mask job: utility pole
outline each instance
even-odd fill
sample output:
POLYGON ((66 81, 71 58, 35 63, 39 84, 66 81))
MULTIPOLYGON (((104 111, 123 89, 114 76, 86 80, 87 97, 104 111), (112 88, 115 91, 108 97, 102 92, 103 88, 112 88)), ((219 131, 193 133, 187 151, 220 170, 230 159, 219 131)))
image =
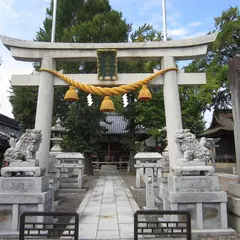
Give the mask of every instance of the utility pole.
POLYGON ((167 41, 167 28, 166 13, 166 4, 165 0, 162 0, 162 8, 163 22, 163 40, 166 41, 167 41))
POLYGON ((53 0, 53 11, 52 26, 51 37, 51 41, 52 43, 55 42, 55 38, 56 26, 56 21, 57 5, 57 0, 53 0))

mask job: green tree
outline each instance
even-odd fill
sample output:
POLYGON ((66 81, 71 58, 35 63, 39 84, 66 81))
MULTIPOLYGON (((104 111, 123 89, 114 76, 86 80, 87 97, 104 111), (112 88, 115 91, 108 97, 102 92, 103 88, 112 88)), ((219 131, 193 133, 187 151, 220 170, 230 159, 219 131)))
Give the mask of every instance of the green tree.
POLYGON ((101 133, 107 130, 98 123, 104 119, 104 113, 99 112, 100 102, 98 96, 93 96, 93 105, 90 107, 86 107, 87 105, 86 93, 83 93, 84 98, 82 98, 80 102, 76 103, 72 103, 69 107, 68 115, 64 123, 67 129, 67 133, 63 141, 63 147, 65 151, 71 152, 75 151, 76 152, 83 152, 86 162, 85 166, 87 174, 91 174, 93 173, 91 157, 93 153, 97 154, 100 147, 98 143, 101 133))
POLYGON ((189 86, 181 86, 179 89, 180 100, 181 104, 181 112, 182 116, 183 128, 188 129, 192 132, 198 136, 201 132, 202 133, 205 127, 205 123, 204 119, 203 112, 204 111, 206 102, 204 93, 201 91, 201 87, 189 86))
MULTIPOLYGON (((56 42, 127 42, 129 33, 131 30, 131 25, 126 23, 121 13, 112 9, 108 0, 72 0, 70 5, 68 0, 59 0, 58 3, 56 27, 56 42)), ((105 119, 103 114, 97 108, 100 104, 101 98, 95 98, 96 103, 96 107, 88 107, 85 93, 79 91, 80 101, 76 103, 68 105, 63 100, 64 93, 66 88, 55 88, 54 112, 53 116, 60 116, 65 124, 65 126, 68 130, 68 134, 64 141, 70 144, 64 144, 65 150, 78 151, 82 151, 88 160, 87 165, 88 174, 92 174, 92 163, 89 157, 91 153, 97 152, 98 147, 98 143, 92 140, 98 138, 102 130, 100 126, 100 121, 105 119)), ((11 95, 11 102, 13 106, 13 112, 16 119, 21 122, 24 127, 29 126, 33 126, 35 117, 36 97, 31 95, 27 101, 26 96, 26 88, 14 88, 11 95), (25 112, 22 110, 26 108, 26 103, 28 107, 25 112), (28 120, 26 125, 24 120, 28 120), (25 98, 21 97, 25 94, 25 98), (27 102, 31 100, 31 104, 27 102)), ((96 73, 96 62, 77 62, 73 63, 57 62, 57 70, 63 69, 65 73, 79 73, 79 67, 85 73, 96 73)), ((35 41, 49 41, 51 36, 52 14, 53 7, 51 3, 47 11, 46 18, 43 23, 43 27, 37 32, 35 41)), ((35 69, 39 69, 39 64, 35 64, 35 69)))
MULTIPOLYGON (((136 152, 137 147, 135 144, 137 140, 137 134, 138 128, 142 127, 149 128, 149 127, 153 128, 155 123, 159 120, 158 116, 153 116, 152 111, 150 115, 148 115, 148 111, 149 107, 153 110, 159 108, 159 104, 153 105, 159 101, 155 97, 151 103, 144 103, 137 101, 138 95, 138 91, 134 91, 127 94, 129 105, 125 108, 122 107, 122 99, 118 96, 115 101, 116 106, 116 110, 125 117, 128 121, 127 129, 128 131, 128 137, 131 141, 127 143, 123 143, 130 152, 130 171, 134 172, 135 168, 134 167, 134 156, 136 152)), ((126 72, 131 73, 146 73, 144 72, 152 73, 154 68, 158 67, 161 62, 153 61, 136 61, 134 62, 125 62, 120 64, 119 68, 119 72, 124 73, 126 72)), ((132 32, 130 37, 132 42, 153 41, 158 41, 162 39, 162 33, 157 31, 150 25, 145 23, 136 30, 132 32)), ((154 92, 156 95, 158 91, 154 91, 154 92)), ((165 116, 162 113, 161 116, 165 116)), ((156 88, 152 88, 153 90, 156 88)))
MULTIPOLYGON (((129 122, 127 129, 129 137, 132 140, 126 145, 130 150, 130 170, 134 171, 134 161, 133 157, 135 153, 136 149, 135 143, 137 139, 136 132, 139 127, 143 126, 149 134, 153 136, 157 139, 162 138, 163 141, 165 136, 164 131, 160 131, 166 125, 165 120, 163 89, 162 87, 150 85, 150 89, 153 97, 151 101, 145 102, 140 102, 136 101, 138 93, 138 91, 132 92, 128 94, 129 105, 125 108, 122 107, 122 99, 118 97, 115 100, 116 110, 122 114, 129 122)), ((184 128, 188 128, 193 132, 197 134, 201 133, 204 129, 204 121, 202 112, 203 112, 205 105, 205 101, 204 94, 199 89, 199 87, 188 86, 188 87, 179 87, 182 113, 183 125, 184 128)), ((136 31, 131 34, 132 41, 158 41, 162 40, 162 34, 154 29, 151 25, 145 24, 139 27, 136 31)), ((160 62, 154 61, 143 62, 139 61, 137 62, 125 63, 123 70, 130 72, 145 72, 152 73, 154 69, 160 69, 161 66, 160 62)), ((165 141, 161 143, 164 145, 165 141)))
POLYGON ((200 90, 205 96, 205 109, 211 109, 212 106, 215 110, 221 108, 226 109, 231 107, 231 99, 230 95, 229 82, 228 63, 231 58, 240 53, 240 20, 239 9, 236 7, 231 7, 224 11, 223 11, 221 16, 215 18, 215 28, 209 33, 218 32, 217 38, 215 42, 209 46, 208 52, 206 56, 198 60, 194 61, 185 68, 186 72, 206 72, 207 78, 207 85, 203 86, 200 90))
POLYGON ((12 106, 12 112, 15 119, 19 122, 21 130, 24 132, 27 129, 33 129, 34 127, 36 111, 37 100, 38 88, 34 87, 11 87, 10 92, 10 98, 9 100, 12 106))

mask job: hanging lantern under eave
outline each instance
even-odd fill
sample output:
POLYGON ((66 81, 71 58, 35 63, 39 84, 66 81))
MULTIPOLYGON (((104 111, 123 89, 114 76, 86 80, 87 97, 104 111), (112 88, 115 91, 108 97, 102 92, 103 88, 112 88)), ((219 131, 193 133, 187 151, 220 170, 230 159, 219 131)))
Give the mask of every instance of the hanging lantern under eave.
POLYGON ((148 101, 152 99, 152 95, 150 91, 151 90, 149 90, 147 85, 143 85, 142 88, 139 93, 138 98, 139 101, 148 101))
POLYGON ((104 99, 101 104, 100 109, 101 112, 114 112, 115 110, 115 108, 113 103, 109 96, 105 96, 104 99))
POLYGON ((70 86, 64 97, 64 99, 65 101, 74 102, 78 101, 79 99, 77 92, 74 86, 70 86))

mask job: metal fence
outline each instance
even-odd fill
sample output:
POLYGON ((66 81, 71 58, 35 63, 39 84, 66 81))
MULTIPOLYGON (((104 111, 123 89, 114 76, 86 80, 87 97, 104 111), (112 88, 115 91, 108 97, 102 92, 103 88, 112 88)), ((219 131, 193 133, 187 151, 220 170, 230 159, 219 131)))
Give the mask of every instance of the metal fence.
POLYGON ((134 240, 138 240, 140 236, 146 238, 146 237, 150 238, 155 239, 162 237, 168 238, 170 239, 175 238, 184 237, 188 240, 191 240, 191 215, 186 211, 171 211, 149 210, 137 210, 134 215, 134 240), (161 215, 161 218, 156 217, 161 215), (171 218, 175 220, 168 220, 171 218))
POLYGON ((29 238, 33 239, 33 237, 41 239, 44 238, 49 237, 53 238, 58 237, 58 238, 63 237, 73 237, 70 239, 78 240, 79 226, 79 216, 77 213, 63 212, 24 212, 20 217, 20 223, 19 240, 23 240, 29 238), (74 223, 61 221, 53 222, 52 219, 54 217, 74 217, 74 223), (39 217, 43 217, 40 220, 39 217))

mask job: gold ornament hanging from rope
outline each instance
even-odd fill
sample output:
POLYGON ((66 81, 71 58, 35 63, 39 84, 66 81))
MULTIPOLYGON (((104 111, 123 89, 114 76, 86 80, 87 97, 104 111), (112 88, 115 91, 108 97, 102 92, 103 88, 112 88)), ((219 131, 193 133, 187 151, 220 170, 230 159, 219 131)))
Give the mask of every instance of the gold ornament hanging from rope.
POLYGON ((78 95, 74 86, 70 86, 64 97, 64 99, 65 101, 74 102, 78 101, 79 99, 78 95))
POLYGON ((101 112, 114 112, 115 110, 115 108, 113 103, 109 96, 105 96, 104 99, 101 104, 100 109, 101 112))
POLYGON ((143 85, 142 88, 139 93, 138 98, 139 101, 148 101, 152 99, 152 95, 150 91, 151 90, 149 90, 147 85, 143 85))

